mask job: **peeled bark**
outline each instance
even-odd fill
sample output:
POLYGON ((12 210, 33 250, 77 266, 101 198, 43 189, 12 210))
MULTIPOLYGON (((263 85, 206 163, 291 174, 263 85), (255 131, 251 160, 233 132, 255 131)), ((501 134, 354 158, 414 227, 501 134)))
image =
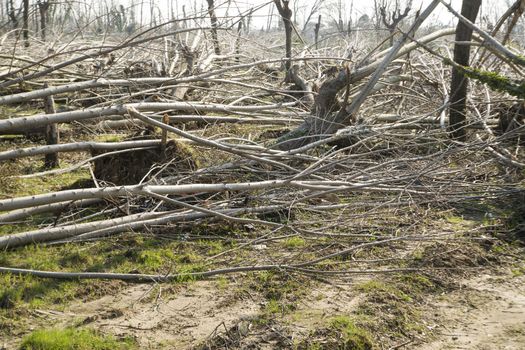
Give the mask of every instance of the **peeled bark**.
MULTIPOLYGON (((59 144, 60 140, 58 125, 55 123, 46 126, 46 139, 47 145, 55 145, 59 144)), ((57 153, 47 153, 45 157, 45 168, 54 168, 59 167, 59 159, 57 153)), ((47 96, 44 100, 46 114, 54 114, 56 113, 54 100, 52 96, 47 96)), ((48 87, 46 82, 45 87, 48 87)))
POLYGON ((135 103, 111 107, 106 107, 75 111, 58 113, 50 115, 45 114, 1 120, 0 121, 0 134, 4 133, 14 133, 55 123, 63 123, 113 115, 123 115, 127 113, 129 107, 133 107, 141 111, 156 111, 177 110, 181 111, 222 112, 226 113, 237 112, 252 112, 282 108, 288 106, 294 106, 296 103, 290 103, 259 106, 233 106, 218 104, 207 104, 187 102, 155 103, 135 103))

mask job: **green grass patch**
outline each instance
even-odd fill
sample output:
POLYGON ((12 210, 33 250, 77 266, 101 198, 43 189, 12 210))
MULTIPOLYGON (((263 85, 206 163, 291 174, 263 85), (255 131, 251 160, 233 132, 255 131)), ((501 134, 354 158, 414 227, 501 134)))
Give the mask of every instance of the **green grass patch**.
POLYGON ((341 333, 345 349, 354 349, 358 350, 373 349, 373 342, 372 337, 368 330, 356 325, 354 321, 347 316, 336 316, 330 320, 330 328, 337 331, 341 333))
POLYGON ((307 338, 296 344, 295 348, 301 350, 320 350, 337 349, 360 350, 371 350, 377 348, 374 343, 372 334, 367 329, 360 325, 351 317, 344 315, 339 315, 329 319, 327 325, 312 332, 307 338))
POLYGON ((306 242, 304 239, 298 236, 294 236, 287 239, 283 242, 285 248, 290 249, 299 248, 305 246, 306 242))
POLYGON ((380 294, 386 297, 397 299, 401 301, 408 302, 412 301, 412 298, 394 285, 387 284, 384 282, 377 280, 371 280, 360 284, 355 288, 363 293, 372 294, 380 294))
POLYGON ((447 222, 451 223, 452 224, 461 224, 465 221, 463 217, 454 216, 450 216, 446 218, 447 222))
POLYGON ((103 134, 101 135, 97 135, 94 139, 94 141, 99 142, 119 142, 124 141, 127 135, 123 134, 103 134))
POLYGON ((79 329, 68 328, 64 329, 58 329, 38 330, 33 332, 24 338, 19 350, 93 350, 136 349, 136 344, 129 338, 122 340, 118 340, 111 336, 106 336, 89 329, 79 329))

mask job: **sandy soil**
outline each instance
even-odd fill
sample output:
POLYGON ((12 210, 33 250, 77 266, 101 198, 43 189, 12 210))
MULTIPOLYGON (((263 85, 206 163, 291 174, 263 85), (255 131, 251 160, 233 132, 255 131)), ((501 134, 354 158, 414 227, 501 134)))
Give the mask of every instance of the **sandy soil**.
POLYGON ((446 296, 443 301, 435 304, 435 309, 442 319, 435 332, 437 339, 422 346, 413 347, 421 350, 456 349, 504 350, 525 350, 525 276, 513 278, 508 276, 498 277, 484 275, 464 282, 465 288, 446 296))
MULTIPOLYGON (((324 284, 312 286, 309 293, 297 303, 297 309, 283 317, 275 314, 275 320, 264 326, 255 326, 254 320, 264 311, 265 298, 255 293, 242 292, 234 282, 220 289, 215 281, 198 281, 193 283, 178 285, 130 285, 121 292, 88 302, 77 302, 62 312, 50 310, 37 310, 34 315, 56 325, 84 325, 118 336, 132 336, 143 349, 192 349, 205 343, 225 339, 234 348, 246 348, 263 349, 288 348, 295 340, 300 339, 326 324, 326 320, 335 315, 351 314, 363 300, 363 296, 355 291, 352 283, 345 285, 324 284)), ((461 282, 461 288, 437 297, 429 297, 429 303, 423 311, 428 310, 427 325, 429 332, 399 348, 404 349, 438 350, 442 349, 511 350, 525 349, 525 276, 514 277, 509 272, 501 275, 496 274, 476 276, 461 282)), ((5 349, 17 347, 14 343, 5 349)))

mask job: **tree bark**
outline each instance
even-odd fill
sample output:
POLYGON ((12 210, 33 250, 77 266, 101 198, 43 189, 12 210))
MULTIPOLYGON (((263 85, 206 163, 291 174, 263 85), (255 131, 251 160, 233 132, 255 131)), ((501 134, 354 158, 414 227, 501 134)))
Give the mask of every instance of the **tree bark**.
POLYGON ((18 20, 14 6, 13 0, 6 0, 6 11, 8 15, 9 19, 9 20, 12 24, 13 28, 16 29, 18 28, 18 20))
POLYGON ((123 115, 129 112, 127 108, 132 107, 136 108, 140 111, 163 111, 170 110, 212 112, 222 112, 226 113, 239 112, 253 112, 276 109, 287 107, 296 106, 295 102, 261 106, 234 106, 219 104, 206 104, 187 102, 157 103, 134 103, 118 106, 97 108, 67 112, 57 113, 52 115, 42 114, 36 115, 29 117, 19 117, 0 120, 0 134, 13 133, 33 128, 41 127, 49 124, 58 123, 64 123, 113 115, 123 115))
POLYGON ((219 42, 217 29, 218 25, 218 20, 215 13, 215 7, 214 0, 207 0, 208 6, 208 13, 210 17, 211 21, 211 30, 213 43, 214 47, 214 51, 216 55, 220 55, 221 53, 219 42))
MULTIPOLYGON (((286 58, 289 59, 292 57, 292 30, 293 30, 291 18, 292 18, 292 11, 289 7, 289 0, 273 0, 283 21, 285 32, 285 42, 286 58)), ((291 61, 287 60, 285 63, 286 72, 288 78, 288 73, 291 68, 291 61)))
POLYGON ((115 187, 95 188, 88 188, 69 190, 31 196, 13 198, 0 200, 0 211, 7 211, 44 205, 68 201, 73 201, 96 198, 103 199, 109 199, 128 195, 148 196, 150 192, 165 195, 185 194, 207 192, 205 193, 247 191, 277 188, 287 186, 299 188, 308 188, 308 182, 281 180, 267 180, 269 181, 249 182, 242 183, 202 184, 164 185, 135 185, 115 187))
POLYGON ((88 141, 84 142, 77 142, 53 145, 38 146, 25 148, 19 148, 12 150, 0 152, 0 161, 4 161, 12 159, 42 155, 46 155, 51 153, 66 152, 78 152, 100 150, 107 151, 129 149, 135 148, 154 147, 158 146, 161 141, 159 140, 138 140, 134 141, 112 142, 92 142, 88 141))
MULTIPOLYGON (((46 141, 47 145, 55 145, 59 144, 59 134, 58 125, 55 123, 46 125, 46 141)), ((45 155, 45 168, 54 168, 59 167, 59 162, 58 153, 50 153, 45 155)), ((54 114, 56 113, 54 100, 52 96, 48 96, 44 99, 45 107, 45 114, 54 114)), ((47 82, 44 86, 44 89, 48 87, 47 82)))
MULTIPOLYGON (((323 83, 315 100, 315 108, 312 112, 312 116, 296 129, 285 135, 279 141, 278 147, 282 150, 290 150, 301 147, 309 143, 316 141, 325 136, 334 133, 339 129, 345 126, 354 119, 358 110, 385 70, 392 60, 406 54, 417 47, 417 43, 403 46, 409 37, 413 37, 415 32, 423 22, 437 6, 440 0, 434 0, 418 18, 407 33, 403 35, 396 45, 389 50, 384 58, 380 57, 377 61, 348 74, 347 68, 341 69, 336 77, 323 83), (350 106, 341 113, 337 105, 337 93, 349 84, 356 82, 373 73, 373 75, 361 92, 352 102, 350 106)), ((451 33, 447 30, 443 30, 419 39, 422 43, 434 40, 440 36, 451 33)))
POLYGON ((23 0, 23 32, 24 46, 29 48, 29 0, 23 0))
POLYGON ((48 16, 48 12, 50 4, 49 0, 45 0, 47 1, 40 1, 38 2, 38 6, 40 17, 40 29, 41 37, 43 41, 46 41, 47 20, 48 16))
POLYGON ((518 21, 522 16, 525 11, 525 0, 520 0, 512 18, 511 22, 508 26, 507 31, 504 38, 503 38, 502 42, 503 46, 509 39, 512 32, 518 21))
MULTIPOLYGON (((450 92, 449 128, 452 138, 461 141, 466 140, 466 118, 465 114, 466 106, 466 100, 468 85, 468 79, 456 68, 452 68, 452 74, 450 92)), ((481 5, 482 0, 463 0, 461 14, 471 22, 475 22, 477 16, 481 5)), ((454 47, 454 62, 463 66, 468 66, 470 62, 470 45, 460 44, 456 43, 454 47)), ((471 41, 473 30, 460 20, 457 25, 456 32, 455 41, 463 43, 471 41)))
POLYGON ((314 32, 315 36, 315 43, 316 51, 319 47, 318 46, 319 37, 319 33, 321 24, 322 15, 319 15, 318 20, 318 21, 315 26, 314 32))

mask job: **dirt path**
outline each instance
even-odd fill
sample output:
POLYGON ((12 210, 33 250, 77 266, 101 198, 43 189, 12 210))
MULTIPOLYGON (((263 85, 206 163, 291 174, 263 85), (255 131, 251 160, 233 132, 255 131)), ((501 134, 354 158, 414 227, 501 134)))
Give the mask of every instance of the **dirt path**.
POLYGON ((189 348, 201 343, 217 329, 223 329, 228 328, 245 318, 250 318, 258 313, 260 306, 257 300, 253 300, 248 296, 232 299, 231 295, 218 291, 216 283, 203 281, 179 287, 177 291, 167 293, 161 289, 152 289, 152 285, 141 285, 133 286, 118 295, 109 295, 95 301, 73 305, 68 312, 81 319, 84 324, 118 336, 133 336, 143 348, 169 347, 173 346, 180 349, 189 348))
POLYGON ((437 339, 430 343, 415 348, 423 350, 460 349, 499 350, 525 350, 525 277, 504 276, 495 278, 494 276, 485 275, 465 282, 466 290, 459 290, 447 296, 444 301, 434 305, 437 311, 443 318, 436 331, 437 339))
MULTIPOLYGON (((345 285, 316 285, 298 302, 297 309, 283 318, 275 314, 277 323, 269 324, 266 330, 259 328, 256 332, 242 331, 242 324, 251 325, 253 320, 260 316, 266 302, 263 296, 256 293, 238 292, 240 285, 233 283, 220 289, 215 281, 200 281, 181 285, 131 285, 120 292, 91 301, 74 303, 64 311, 42 311, 41 317, 61 326, 84 325, 117 336, 129 336, 136 339, 142 349, 192 349, 208 340, 213 335, 221 334, 231 337, 232 331, 241 333, 242 342, 232 343, 232 348, 242 348, 249 343, 259 349, 282 348, 272 339, 273 333, 284 335, 288 340, 301 339, 317 329, 325 326, 330 318, 337 315, 351 315, 363 300, 363 295, 355 292, 354 283, 345 285)), ((424 350, 461 349, 494 350, 525 350, 525 276, 514 277, 510 273, 498 274, 492 273, 462 281, 462 287, 439 297, 425 306, 422 312, 433 313, 423 317, 435 338, 430 343, 424 335, 419 343, 413 342, 404 348, 424 350), (431 319, 438 320, 432 324, 431 319)))

